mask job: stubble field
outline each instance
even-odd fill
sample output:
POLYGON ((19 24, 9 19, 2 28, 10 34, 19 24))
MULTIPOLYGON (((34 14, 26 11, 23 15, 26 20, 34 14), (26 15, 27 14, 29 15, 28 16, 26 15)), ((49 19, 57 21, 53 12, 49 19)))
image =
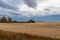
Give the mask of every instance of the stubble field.
POLYGON ((34 23, 0 23, 0 30, 9 31, 19 33, 27 33, 28 34, 40 36, 47 37, 60 39, 60 23, 58 22, 38 22, 34 23))

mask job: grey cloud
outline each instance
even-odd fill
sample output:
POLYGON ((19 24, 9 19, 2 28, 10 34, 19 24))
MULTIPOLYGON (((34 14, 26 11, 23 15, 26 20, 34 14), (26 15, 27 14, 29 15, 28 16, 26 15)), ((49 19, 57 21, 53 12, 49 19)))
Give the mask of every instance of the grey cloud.
POLYGON ((0 1, 0 7, 8 9, 15 9, 13 10, 18 9, 7 4, 1 0, 0 1))
POLYGON ((45 11, 51 11, 51 9, 47 8, 45 8, 45 11))
POLYGON ((54 10, 54 7, 48 7, 43 10, 48 11, 52 11, 53 8, 54 10))
POLYGON ((29 7, 36 8, 37 4, 36 5, 36 0, 23 0, 25 4, 27 4, 29 7))
POLYGON ((8 12, 11 14, 16 15, 22 15, 17 13, 12 12, 8 12))
POLYGON ((17 5, 21 5, 22 1, 23 0, 10 0, 7 2, 5 2, 13 6, 14 8, 14 6, 17 7, 19 6, 17 5))

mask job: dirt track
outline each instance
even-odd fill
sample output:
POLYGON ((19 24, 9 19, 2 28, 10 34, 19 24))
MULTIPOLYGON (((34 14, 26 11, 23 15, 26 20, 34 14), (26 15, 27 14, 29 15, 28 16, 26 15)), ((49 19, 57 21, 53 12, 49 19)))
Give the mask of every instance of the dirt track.
POLYGON ((43 36, 55 38, 59 38, 60 40, 60 23, 46 23, 40 22, 42 23, 0 23, 0 29, 2 30, 15 32, 26 33, 33 34, 34 35, 43 36))

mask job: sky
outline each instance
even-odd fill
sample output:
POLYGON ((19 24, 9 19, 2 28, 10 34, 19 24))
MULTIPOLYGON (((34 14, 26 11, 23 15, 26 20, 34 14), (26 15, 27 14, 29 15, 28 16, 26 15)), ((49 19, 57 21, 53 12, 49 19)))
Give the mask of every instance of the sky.
POLYGON ((14 16, 12 14, 16 15, 20 15, 28 17, 35 16, 42 16, 53 15, 57 15, 58 14, 59 16, 60 12, 60 0, 0 0, 0 14, 1 14, 9 16, 14 16))

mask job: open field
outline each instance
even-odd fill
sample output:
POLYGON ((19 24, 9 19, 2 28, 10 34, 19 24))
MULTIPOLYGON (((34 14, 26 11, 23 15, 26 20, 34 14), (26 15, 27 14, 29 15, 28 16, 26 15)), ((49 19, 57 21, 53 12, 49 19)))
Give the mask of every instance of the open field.
POLYGON ((60 39, 52 38, 39 36, 29 34, 25 33, 17 33, 13 32, 5 31, 0 30, 0 40, 60 40, 60 39))
POLYGON ((42 23, 36 22, 38 23, 0 23, 0 29, 6 31, 10 31, 20 33, 28 33, 28 34, 40 36, 47 37, 60 39, 60 23, 58 22, 49 22, 51 23, 45 22, 40 22, 42 23))

